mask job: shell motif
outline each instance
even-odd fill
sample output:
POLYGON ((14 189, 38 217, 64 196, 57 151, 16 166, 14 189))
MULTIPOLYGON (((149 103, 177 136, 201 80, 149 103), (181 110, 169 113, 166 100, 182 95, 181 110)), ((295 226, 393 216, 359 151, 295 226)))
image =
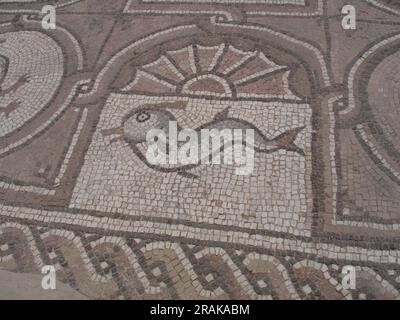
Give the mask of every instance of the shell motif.
POLYGON ((204 96, 234 98, 248 98, 252 97, 265 98, 274 98, 292 100, 301 100, 289 89, 289 79, 290 69, 286 66, 279 65, 268 58, 261 51, 242 51, 228 44, 222 44, 218 46, 207 47, 199 45, 191 45, 176 51, 169 51, 153 62, 138 68, 134 79, 121 91, 140 93, 147 93, 161 95, 176 95, 194 97, 204 96))

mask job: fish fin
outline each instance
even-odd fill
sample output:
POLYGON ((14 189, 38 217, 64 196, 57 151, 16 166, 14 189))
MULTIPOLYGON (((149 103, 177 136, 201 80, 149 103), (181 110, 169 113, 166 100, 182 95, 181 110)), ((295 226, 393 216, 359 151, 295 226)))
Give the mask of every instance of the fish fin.
POLYGON ((124 132, 122 127, 116 127, 118 128, 105 129, 101 130, 101 133, 103 137, 110 136, 115 134, 119 135, 123 135, 124 132))
POLYGON ((10 103, 9 103, 7 107, 0 111, 0 112, 4 113, 6 118, 8 119, 10 114, 14 111, 19 107, 20 107, 20 101, 14 101, 10 103))
POLYGON ((224 120, 228 118, 228 114, 230 109, 230 107, 227 108, 220 112, 215 115, 214 118, 215 121, 220 121, 224 120))
POLYGON ((180 176, 190 179, 199 179, 199 176, 188 172, 186 171, 179 171, 177 172, 180 176))
POLYGON ((276 138, 277 146, 278 149, 286 149, 284 150, 295 152, 303 156, 305 156, 305 154, 304 150, 299 147, 295 144, 295 141, 299 133, 305 129, 305 127, 300 127, 288 131, 282 134, 276 138))
POLYGON ((124 139, 124 137, 122 136, 118 136, 116 137, 111 139, 109 143, 109 145, 111 145, 118 141, 123 141, 124 139))
POLYGON ((22 20, 23 16, 21 15, 16 15, 12 20, 11 22, 14 27, 19 29, 24 27, 23 18, 22 20))

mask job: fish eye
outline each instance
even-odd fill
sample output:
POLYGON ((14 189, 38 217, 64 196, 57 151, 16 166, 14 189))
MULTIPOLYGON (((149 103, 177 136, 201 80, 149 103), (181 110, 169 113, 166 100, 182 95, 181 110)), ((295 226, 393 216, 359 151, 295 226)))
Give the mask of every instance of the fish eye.
POLYGON ((138 114, 136 118, 137 122, 141 123, 146 121, 150 118, 150 114, 144 111, 138 114))

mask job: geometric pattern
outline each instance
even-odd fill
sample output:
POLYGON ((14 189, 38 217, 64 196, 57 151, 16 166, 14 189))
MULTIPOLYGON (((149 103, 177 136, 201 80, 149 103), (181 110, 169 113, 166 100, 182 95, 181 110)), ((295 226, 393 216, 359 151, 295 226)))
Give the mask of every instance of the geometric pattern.
POLYGON ((112 2, 95 0, 52 1, 57 13, 57 27, 54 31, 41 29, 41 1, 0 1, 0 268, 18 273, 39 273, 43 265, 55 265, 57 278, 88 297, 96 299, 400 299, 400 216, 399 212, 400 176, 399 114, 400 8, 394 1, 353 0, 357 13, 357 30, 342 30, 339 4, 326 0, 249 1, 117 0, 112 2), (242 128, 256 128, 259 134, 269 140, 283 138, 296 132, 291 149, 285 144, 273 152, 255 152, 253 174, 239 177, 231 165, 200 165, 193 168, 149 165, 144 156, 148 147, 140 130, 134 132, 135 143, 127 141, 124 123, 141 109, 152 115, 163 114, 175 119, 181 128, 207 128, 219 121, 223 115, 242 128), (357 287, 353 290, 342 287, 342 267, 355 266, 357 287))

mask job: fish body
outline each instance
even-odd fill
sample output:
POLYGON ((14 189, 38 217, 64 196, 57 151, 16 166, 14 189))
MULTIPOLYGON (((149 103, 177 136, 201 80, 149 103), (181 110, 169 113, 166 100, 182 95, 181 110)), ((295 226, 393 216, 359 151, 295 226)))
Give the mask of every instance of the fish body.
MULTIPOLYGON (((201 164, 201 158, 197 164, 164 167, 151 165, 139 149, 137 145, 147 141, 147 135, 150 130, 161 130, 165 135, 167 145, 171 137, 168 136, 170 131, 170 124, 172 121, 176 122, 176 118, 169 111, 149 108, 145 108, 129 114, 124 118, 122 126, 118 128, 103 130, 103 136, 116 134, 120 135, 111 142, 122 139, 129 144, 137 156, 150 167, 157 170, 165 172, 178 172, 185 176, 194 177, 187 171, 196 167, 201 164)), ((287 131, 273 139, 269 139, 255 126, 251 123, 240 119, 228 117, 229 107, 216 115, 212 121, 194 129, 198 134, 198 140, 201 145, 202 130, 217 130, 220 132, 223 130, 238 130, 245 132, 252 129, 254 133, 254 144, 246 147, 252 147, 256 152, 265 153, 273 153, 282 150, 292 151, 304 156, 304 151, 294 143, 299 133, 304 130, 304 127, 295 128, 287 131)), ((222 148, 230 147, 234 145, 234 140, 225 142, 222 148)), ((176 130, 178 135, 182 129, 178 124, 176 130)), ((178 148, 187 142, 177 142, 178 148)), ((245 137, 242 138, 244 146, 246 142, 245 137)), ((166 151, 168 155, 169 145, 166 151)), ((213 152, 218 152, 221 150, 214 150, 213 152)))

